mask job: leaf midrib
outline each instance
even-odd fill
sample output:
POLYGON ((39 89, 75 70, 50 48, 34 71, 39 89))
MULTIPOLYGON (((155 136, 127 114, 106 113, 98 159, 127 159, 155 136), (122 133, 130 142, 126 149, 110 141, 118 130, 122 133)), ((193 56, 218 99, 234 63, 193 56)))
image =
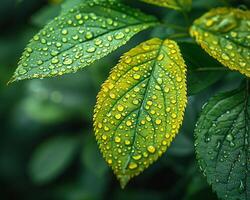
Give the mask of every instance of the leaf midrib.
POLYGON ((145 100, 148 94, 148 88, 150 84, 149 84, 151 81, 156 67, 157 59, 156 59, 159 55, 162 49, 164 40, 163 42, 162 40, 160 44, 159 43, 159 48, 155 57, 155 58, 152 69, 150 73, 149 80, 148 80, 146 85, 145 90, 143 97, 144 97, 142 102, 141 103, 139 107, 139 111, 137 115, 135 127, 135 130, 133 136, 131 147, 132 147, 129 153, 128 159, 123 169, 125 171, 127 168, 129 163, 130 163, 132 155, 132 152, 134 148, 137 134, 137 131, 139 118, 143 109, 144 103, 145 105, 145 100))

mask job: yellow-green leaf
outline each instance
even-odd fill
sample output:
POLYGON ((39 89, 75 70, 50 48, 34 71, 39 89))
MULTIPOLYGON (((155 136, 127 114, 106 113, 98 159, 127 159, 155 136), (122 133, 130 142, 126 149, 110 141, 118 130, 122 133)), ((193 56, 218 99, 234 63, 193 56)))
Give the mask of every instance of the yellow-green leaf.
POLYGON ((192 4, 192 0, 141 0, 144 2, 160 6, 165 7, 171 8, 177 10, 190 10, 192 4))
POLYGON ((94 127, 97 140, 104 157, 113 170, 120 182, 123 188, 131 178, 137 175, 160 157, 166 150, 177 133, 182 123, 185 108, 187 100, 186 93, 186 67, 177 45, 174 41, 168 40, 163 41, 157 38, 155 38, 141 44, 123 55, 118 65, 112 71, 109 77, 103 85, 98 97, 97 103, 94 116, 94 127))
POLYGON ((190 30, 191 35, 195 37, 197 42, 201 45, 204 49, 208 53, 223 64, 233 70, 236 70, 245 75, 250 77, 250 11, 244 11, 239 9, 229 8, 218 8, 210 11, 195 21, 190 30))

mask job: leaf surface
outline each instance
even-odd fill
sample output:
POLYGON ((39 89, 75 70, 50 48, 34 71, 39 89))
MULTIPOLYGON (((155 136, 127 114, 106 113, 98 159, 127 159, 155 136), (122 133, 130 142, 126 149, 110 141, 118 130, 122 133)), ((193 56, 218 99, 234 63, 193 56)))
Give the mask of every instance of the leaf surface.
POLYGON ((168 40, 163 41, 157 38, 154 38, 143 43, 123 55, 119 63, 112 71, 108 79, 103 85, 98 97, 97 103, 94 116, 94 127, 97 141, 105 159, 112 168, 120 182, 123 188, 131 178, 139 174, 162 155, 166 150, 177 133, 182 123, 184 111, 187 102, 186 91, 186 67, 177 45, 174 41, 168 40))
POLYGON ((123 45, 133 36, 137 33, 157 23, 155 18, 151 16, 148 16, 137 10, 111 0, 98 0, 94 1, 88 1, 74 8, 56 18, 37 34, 33 38, 25 50, 20 60, 18 68, 15 73, 10 82, 26 79, 52 77, 69 73, 75 72, 111 53, 119 47, 123 45))
POLYGON ((160 6, 165 7, 171 8, 177 10, 190 10, 192 4, 192 0, 141 0, 144 2, 160 6))
POLYGON ((211 98, 204 108, 198 121, 196 131, 195 129, 196 145, 196 152, 200 167, 203 172, 207 177, 208 183, 212 185, 213 189, 217 192, 219 198, 223 199, 232 200, 238 199, 241 200, 246 200, 250 198, 250 128, 249 130, 250 122, 250 96, 249 83, 247 86, 230 92, 219 94, 211 98))
POLYGON ((250 17, 250 11, 244 11, 239 9, 229 8, 217 8, 210 11, 195 21, 190 30, 191 35, 195 37, 197 42, 199 43, 206 52, 226 66, 233 70, 236 70, 245 75, 250 77, 250 17))

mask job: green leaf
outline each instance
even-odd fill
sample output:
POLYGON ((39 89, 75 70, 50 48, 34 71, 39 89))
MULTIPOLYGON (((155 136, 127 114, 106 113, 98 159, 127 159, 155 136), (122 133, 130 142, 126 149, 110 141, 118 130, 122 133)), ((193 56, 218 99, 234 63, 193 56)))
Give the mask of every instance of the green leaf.
POLYGON ((192 5, 192 0, 140 0, 147 3, 154 4, 160 6, 169 8, 177 10, 190 10, 190 9, 192 5))
POLYGON ((210 11, 195 21, 190 30, 190 34, 196 38, 196 40, 202 47, 208 53, 223 64, 233 70, 236 70, 245 75, 250 77, 250 38, 249 34, 250 24, 250 11, 244 11, 239 9, 229 8, 218 8, 210 11))
POLYGON ((52 77, 69 73, 75 72, 111 53, 119 47, 123 45, 133 36, 137 33, 157 23, 155 18, 151 16, 148 16, 135 9, 131 8, 119 3, 115 3, 111 0, 99 0, 97 1, 88 1, 80 5, 76 8, 72 9, 56 18, 37 34, 33 38, 25 50, 20 60, 18 68, 15 73, 10 82, 26 79, 52 77))
POLYGON ((168 40, 163 41, 157 38, 155 38, 141 44, 123 55, 119 63, 111 72, 110 76, 103 85, 99 94, 94 116, 94 127, 97 141, 105 159, 112 168, 120 182, 123 188, 131 178, 139 174, 162 155, 166 150, 177 133, 182 123, 185 108, 187 100, 186 93, 186 67, 177 45, 174 41, 168 40))
POLYGON ((195 130, 197 158, 201 169, 206 176, 209 184, 212 184, 213 189, 217 192, 219 198, 223 199, 232 200, 238 199, 241 200, 247 200, 250 196, 250 187, 249 183, 250 173, 249 163, 250 159, 250 131, 249 127, 250 123, 250 95, 249 83, 247 86, 230 92, 219 94, 211 98, 203 110, 197 124, 197 128, 195 130))
POLYGON ((187 66, 188 67, 187 80, 188 91, 188 95, 193 95, 198 93, 202 91, 218 81, 224 74, 225 76, 226 69, 216 60, 211 57, 196 44, 189 43, 185 42, 180 42, 179 45, 187 66))
POLYGON ((76 151, 78 144, 78 140, 77 142, 76 138, 69 137, 63 136, 65 137, 56 137, 47 141, 39 146, 37 148, 32 156, 30 163, 30 170, 29 172, 31 177, 33 181, 39 184, 43 184, 53 180, 61 174, 65 168, 69 165, 73 158, 76 151))

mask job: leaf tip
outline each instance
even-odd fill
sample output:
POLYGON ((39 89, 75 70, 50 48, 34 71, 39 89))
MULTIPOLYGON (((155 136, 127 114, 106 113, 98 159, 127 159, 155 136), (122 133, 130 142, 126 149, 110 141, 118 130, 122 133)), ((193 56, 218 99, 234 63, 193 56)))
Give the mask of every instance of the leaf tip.
POLYGON ((8 82, 5 84, 8 86, 13 83, 17 81, 17 78, 14 76, 12 76, 8 82))
POLYGON ((128 175, 118 175, 117 177, 120 183, 121 188, 124 189, 125 189, 126 186, 130 180, 130 176, 128 175))

